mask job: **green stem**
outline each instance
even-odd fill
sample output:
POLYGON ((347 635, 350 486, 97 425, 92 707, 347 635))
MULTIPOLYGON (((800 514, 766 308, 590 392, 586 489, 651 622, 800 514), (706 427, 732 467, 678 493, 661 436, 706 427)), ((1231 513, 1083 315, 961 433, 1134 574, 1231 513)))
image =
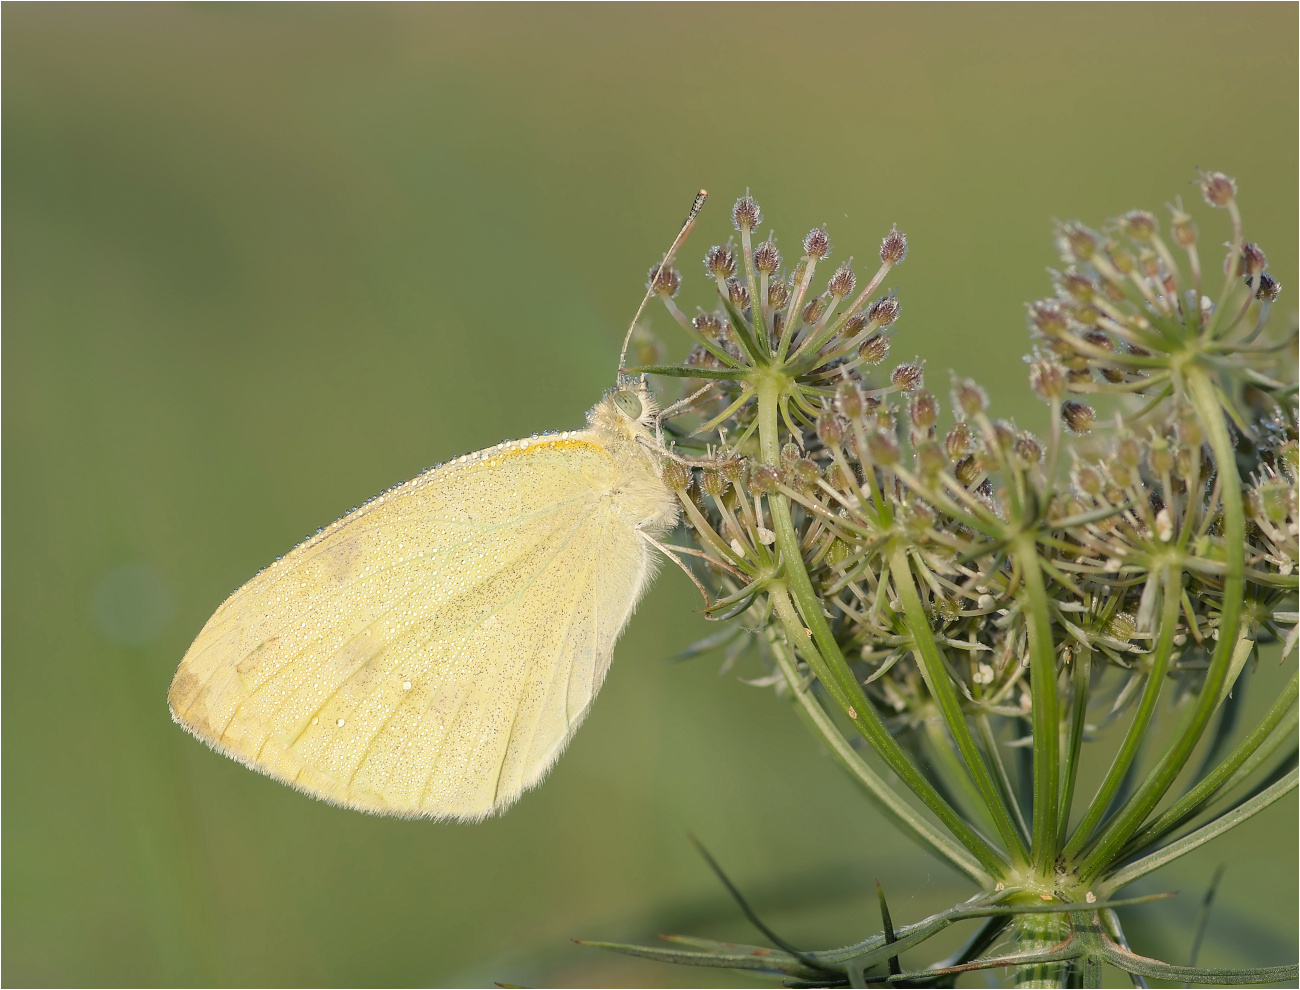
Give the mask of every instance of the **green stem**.
POLYGON ((1031 836, 1000 750, 987 713, 978 713, 974 718, 978 737, 988 759, 992 764, 996 781, 1005 801, 1012 811, 1022 843, 1027 844, 1031 836))
MULTIPOLYGON (((773 586, 770 597, 789 637, 808 661, 831 696, 884 761, 988 871, 998 876, 1006 871, 1006 859, 957 814, 911 762, 884 725, 847 664, 822 611, 822 606, 805 568, 787 497, 775 492, 767 497, 777 547, 782 559, 788 590, 773 586)), ((759 380, 758 395, 760 452, 765 463, 779 465, 778 401, 780 388, 779 379, 768 378, 759 380)))
MULTIPOLYGON (((995 876, 1005 875, 1007 864, 1004 857, 969 825, 943 798, 911 761, 885 727, 874 707, 861 690, 843 658, 835 645, 837 662, 828 662, 804 624, 810 616, 796 608, 787 589, 775 581, 768 594, 787 636, 805 658, 832 698, 886 764, 940 820, 966 849, 973 854, 986 871, 995 876)), ((781 547, 782 535, 777 529, 777 545, 781 547)), ((772 514, 775 519, 779 514, 774 506, 772 514)), ((789 525, 788 509, 785 514, 789 525)))
POLYGON ((1106 878, 1106 883, 1113 889, 1118 889, 1211 841, 1223 833, 1261 812, 1296 788, 1300 771, 1293 768, 1288 774, 1253 797, 1208 823, 1144 857, 1127 864, 1106 878))
POLYGON ((1226 564, 1223 588, 1223 603, 1218 630, 1219 638, 1194 711, 1187 728, 1096 842, 1080 867, 1080 876, 1087 882, 1105 870, 1166 793, 1195 748, 1217 706, 1232 661, 1237 639, 1245 588, 1245 522, 1243 500, 1234 449, 1213 383, 1204 369, 1194 365, 1186 370, 1185 379, 1190 399, 1208 439, 1221 483, 1220 489, 1223 511, 1223 542, 1226 564))
MULTIPOLYGON (((1022 952, 1049 952, 1070 937, 1070 918, 1064 914, 1026 914, 1017 916, 1013 922, 1013 928, 1016 950, 1022 952)), ((1054 988, 1063 986, 1071 963, 1048 961, 1017 967, 1015 971, 1012 986, 1019 988, 1054 988)))
POLYGON ((1080 646, 1074 659, 1072 675, 1073 703, 1058 814, 1058 845, 1063 846, 1066 841, 1083 739, 1090 689, 1091 663, 1091 651, 1080 646))
POLYGON ((1127 849, 1134 852, 1158 840, 1202 810, 1205 804, 1221 789, 1242 779, 1237 773, 1260 748, 1287 716, 1291 715, 1286 732, 1279 735, 1278 743, 1291 736, 1295 723, 1294 717, 1299 675, 1293 674, 1285 689, 1262 721, 1234 751, 1182 798, 1155 820, 1134 836, 1127 849))
POLYGON ((1030 661, 1030 686, 1032 701, 1034 792, 1032 831, 1032 863, 1042 875, 1051 875, 1057 859, 1059 774, 1060 765, 1059 702, 1055 656, 1047 594, 1034 541, 1030 536, 1020 537, 1017 555, 1023 577, 1027 606, 1030 661))
POLYGON ((1126 775, 1147 734, 1164 682, 1173 647, 1173 639, 1177 629, 1181 584, 1180 571, 1172 564, 1166 564, 1163 576, 1164 595, 1159 638, 1143 694, 1121 746, 1096 794, 1062 853, 1067 860, 1075 857, 1084 847, 1120 789, 1126 775))
POLYGON ((921 672, 984 803, 1005 846, 1011 853, 1013 861, 1020 865, 1026 863, 1027 853, 1008 809, 978 748, 967 724, 955 686, 947 671, 914 582, 905 545, 897 540, 891 544, 888 555, 891 576, 902 605, 905 620, 912 638, 914 655, 921 672))
POLYGON ((884 814, 904 832, 933 854, 942 859, 983 887, 992 886, 993 878, 977 861, 958 844, 938 830, 918 812, 900 798, 876 771, 853 749, 809 688, 805 686, 794 665, 792 651, 772 630, 769 636, 769 643, 801 718, 821 738, 853 779, 884 814))

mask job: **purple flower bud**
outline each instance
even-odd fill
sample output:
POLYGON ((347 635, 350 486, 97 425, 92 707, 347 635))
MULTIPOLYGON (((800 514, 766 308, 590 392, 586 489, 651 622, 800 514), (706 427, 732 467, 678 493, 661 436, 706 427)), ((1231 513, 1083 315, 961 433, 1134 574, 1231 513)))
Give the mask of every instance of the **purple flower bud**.
POLYGON ((829 255, 831 246, 824 226, 820 228, 816 228, 810 231, 803 240, 804 253, 811 258, 822 259, 829 255))
POLYGON ((756 270, 761 274, 772 275, 776 273, 780 267, 781 259, 780 254, 772 240, 767 240, 758 245, 754 250, 753 261, 756 270))
POLYGON ((1095 412, 1089 405, 1071 400, 1063 403, 1060 412, 1063 423, 1070 432, 1076 435, 1084 435, 1092 431, 1095 421, 1095 412))
POLYGON ((712 277, 730 278, 736 273, 737 265, 734 252, 728 246, 716 245, 709 249, 704 258, 704 266, 712 277))
POLYGON ((856 284, 856 278, 851 268, 846 262, 838 268, 830 280, 828 290, 833 297, 840 299, 851 294, 856 284))
POLYGON ((739 198, 733 208, 733 222, 737 230, 753 230, 761 223, 762 219, 761 211, 756 201, 748 193, 743 197, 739 198))
POLYGON ((890 327, 898 318, 901 306, 896 296, 888 295, 875 301, 868 307, 867 314, 868 321, 880 328, 890 327))
POLYGON ((1213 171, 1202 174, 1200 184, 1203 197, 1208 204, 1215 207, 1224 207, 1235 198, 1236 190, 1235 180, 1220 172, 1213 171))
POLYGON ((882 263, 893 265, 901 264, 905 259, 908 248, 907 238, 895 225, 882 241, 880 256, 882 263))

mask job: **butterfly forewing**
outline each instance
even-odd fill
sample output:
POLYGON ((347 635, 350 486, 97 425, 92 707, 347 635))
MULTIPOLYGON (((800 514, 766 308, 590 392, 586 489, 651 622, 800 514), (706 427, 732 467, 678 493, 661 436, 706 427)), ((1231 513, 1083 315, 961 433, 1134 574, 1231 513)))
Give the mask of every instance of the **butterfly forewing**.
POLYGON ((206 625, 180 665, 169 698, 175 718, 198 737, 253 767, 328 800, 380 813, 475 819, 506 806, 544 774, 581 720, 602 680, 615 642, 647 581, 651 559, 616 494, 621 468, 605 447, 587 433, 500 445, 431 471, 356 510, 287 555, 233 594, 206 625))

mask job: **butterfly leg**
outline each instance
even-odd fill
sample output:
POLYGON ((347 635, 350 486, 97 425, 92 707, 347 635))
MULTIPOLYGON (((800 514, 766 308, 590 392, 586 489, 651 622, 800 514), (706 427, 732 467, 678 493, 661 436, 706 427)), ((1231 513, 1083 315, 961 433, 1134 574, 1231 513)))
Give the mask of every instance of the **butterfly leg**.
POLYGON ((638 524, 636 531, 641 538, 657 549, 674 562, 690 579, 703 596, 705 607, 708 608, 711 604, 707 590, 691 570, 677 554, 678 552, 689 553, 696 556, 707 557, 707 555, 690 548, 677 547, 671 548, 652 537, 638 524))

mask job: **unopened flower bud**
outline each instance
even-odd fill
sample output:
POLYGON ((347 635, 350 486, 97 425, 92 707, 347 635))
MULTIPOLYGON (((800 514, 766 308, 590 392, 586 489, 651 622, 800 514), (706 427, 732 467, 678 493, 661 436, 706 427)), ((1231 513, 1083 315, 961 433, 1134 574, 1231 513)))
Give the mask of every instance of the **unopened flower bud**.
POLYGON ((1105 332, 1098 330, 1090 330, 1085 332, 1081 336, 1082 340, 1088 344, 1093 348, 1108 351, 1113 351, 1113 345, 1111 339, 1105 332))
POLYGON ((1272 276, 1267 273, 1263 273, 1259 275, 1259 286, 1254 297, 1262 302, 1271 303, 1276 299, 1280 293, 1281 286, 1272 276))
POLYGON ((1126 488, 1132 484, 1136 476, 1134 471, 1127 465, 1119 461, 1112 461, 1109 466, 1110 477, 1119 488, 1126 488))
POLYGON ((1157 233, 1157 223, 1155 218, 1151 213, 1140 210, 1132 210, 1120 217, 1120 223, 1125 232, 1136 240, 1148 241, 1157 233))
POLYGON ((722 367, 722 361, 701 344, 697 343, 692 348, 685 360, 686 365, 697 367, 722 367))
POLYGON ((790 293, 786 283, 779 281, 774 281, 769 284, 768 291, 768 304, 770 309, 775 310, 783 309, 788 302, 790 297, 790 293))
POLYGON ((891 374, 891 382, 893 386, 904 392, 911 392, 923 385, 924 381, 924 371, 922 362, 899 364, 891 374))
POLYGON ((894 226, 882 241, 880 256, 882 263, 894 265, 902 263, 905 259, 908 247, 906 236, 894 226))
POLYGON ((896 296, 888 295, 873 302, 867 309, 867 319, 878 328, 886 328, 892 325, 898 318, 901 306, 896 296))
POLYGON ((733 455, 724 458, 718 462, 717 469, 720 475, 731 485, 737 484, 743 476, 746 463, 744 458, 733 455))
POLYGON ((1089 260, 1097 250, 1097 235, 1080 224, 1068 223, 1061 226, 1060 233, 1063 251, 1070 257, 1081 262, 1089 260))
POLYGON ((717 471, 707 469, 701 472, 699 483, 700 489, 704 494, 716 499, 722 497, 728 488, 727 483, 717 471))
POLYGON ((856 284, 856 278, 851 268, 846 262, 838 268, 830 280, 828 286, 829 293, 837 299, 841 299, 851 294, 856 284))
POLYGON ((1133 254, 1126 249, 1117 245, 1111 245, 1107 252, 1114 268, 1121 274, 1127 275, 1133 272, 1137 266, 1137 261, 1133 254))
POLYGON ((1045 357, 1038 357, 1030 362, 1030 386, 1039 397, 1048 402, 1063 397, 1066 389, 1066 373, 1064 368, 1057 362, 1045 357))
POLYGON ((891 466, 898 463, 900 454, 897 439, 893 435, 880 430, 874 430, 867 436, 868 451, 875 462, 887 466, 891 466))
POLYGON ((1000 451, 1008 452, 1013 449, 1016 437, 1016 431, 1013 423, 1000 419, 992 423, 995 442, 1000 451))
POLYGON ((851 421, 861 417, 865 408, 865 398, 859 386, 853 382, 846 381, 841 383, 837 390, 836 403, 840 413, 851 421))
POLYGON ((675 492, 685 491, 692 479, 691 472, 687 467, 672 459, 665 459, 661 471, 661 477, 667 487, 675 492))
POLYGON ((954 477, 964 486, 969 487, 979 479, 983 472, 974 457, 968 456, 957 461, 953 470, 954 477))
POLYGON ((733 208, 733 222, 737 230, 754 230, 762 221, 761 211, 756 201, 747 193, 744 197, 739 198, 733 208))
POLYGON ((975 416, 981 414, 987 406, 987 398, 983 389, 971 379, 954 377, 952 385, 952 400, 954 408, 958 410, 965 416, 975 416))
POLYGON ((838 447, 842 442, 847 430, 847 425, 841 417, 832 412, 823 412, 818 418, 816 428, 818 437, 822 443, 828 447, 838 447))
POLYGON ((1285 523, 1290 515, 1295 514, 1295 490, 1278 478, 1270 478, 1259 485, 1255 491, 1263 518, 1276 526, 1285 523))
POLYGON ((779 476, 776 468, 765 464, 754 464, 749 468, 747 483, 747 488, 752 494, 759 495, 769 494, 776 491, 779 481, 779 476))
POLYGON ((1015 453, 1028 464, 1032 465, 1041 462, 1043 455, 1043 448, 1038 439, 1031 433, 1027 431, 1021 431, 1017 436, 1014 443, 1015 453))
POLYGON ((670 297, 675 296, 681 286, 682 280, 680 272, 671 266, 662 266, 657 264, 651 267, 648 276, 647 286, 653 289, 655 294, 670 297))
POLYGON ((1215 207, 1224 207, 1235 198, 1236 190, 1235 181, 1221 172, 1213 171, 1202 174, 1200 184, 1203 197, 1208 204, 1215 207))
POLYGON ((924 440, 915 446, 915 457, 917 468, 921 475, 926 478, 932 478, 944 469, 947 465, 947 459, 941 446, 933 440, 924 440))
POLYGON ((1240 273, 1247 276, 1254 276, 1264 271, 1267 266, 1267 260, 1263 251, 1255 244, 1246 241, 1241 247, 1240 273))
POLYGON ((883 334, 877 333, 867 339, 858 349, 858 353, 863 362, 870 365, 878 365, 887 357, 890 347, 890 338, 883 334))
POLYGON ((1065 332, 1068 325, 1067 317, 1059 302, 1053 298, 1032 303, 1029 308, 1029 315, 1030 321, 1034 328, 1047 337, 1065 332))
POLYGON ((1091 280, 1073 268, 1068 268, 1059 278, 1060 289, 1080 303, 1089 303, 1094 298, 1096 291, 1096 286, 1091 280))
POLYGON ((1162 437, 1157 437, 1151 441, 1147 457, 1148 466, 1154 476, 1159 477, 1169 474, 1174 466, 1174 460, 1173 453, 1167 440, 1162 437))
POLYGON ((780 453, 780 462, 782 470, 789 470, 799 459, 802 455, 799 447, 793 443, 788 442, 782 446, 780 453))
POLYGON ((825 303, 819 296, 809 301, 804 307, 801 314, 801 318, 804 324, 811 325, 817 323, 825 310, 825 303))
POLYGON ((775 245, 770 239, 758 245, 755 249, 753 255, 754 268, 761 274, 774 275, 780 267, 781 259, 780 254, 775 245))
POLYGON ((1103 486, 1101 475, 1092 467, 1082 462, 1076 462, 1071 472, 1073 482, 1078 489, 1088 495, 1095 497, 1101 494, 1103 486))
POLYGON ((732 278, 727 280, 726 285, 731 304, 738 310, 743 311, 749 306, 749 296, 748 289, 738 279, 732 278))
POLYGON ((948 457, 955 461, 959 460, 971 454, 975 447, 974 437, 970 427, 965 421, 959 421, 953 425, 945 436, 944 447, 948 457))
POLYGON ((848 339, 852 339, 862 332, 867 323, 867 319, 865 315, 857 312, 846 321, 840 332, 842 337, 848 339))
POLYGON ((1174 239, 1179 245, 1185 248, 1193 246, 1197 240, 1197 230, 1191 216, 1177 209, 1171 219, 1171 227, 1174 239))
POLYGON ((825 227, 812 229, 804 238, 803 247, 805 254, 809 257, 816 259, 822 259, 829 255, 831 246, 825 227))
POLYGON ((705 337, 715 340, 723 338, 723 324, 719 318, 711 314, 700 313, 692 319, 692 326, 705 337))
POLYGON ((1140 465, 1142 456, 1141 445, 1137 439, 1132 436, 1123 436, 1117 442, 1115 448, 1115 457, 1119 462, 1132 469, 1136 469, 1140 465))
POLYGON ((1092 431, 1095 421, 1095 412, 1089 405, 1079 402, 1070 400, 1062 403, 1060 412, 1062 421, 1069 431, 1077 435, 1083 435, 1092 431))
POLYGON ((909 405, 909 418, 913 427, 922 430, 927 430, 936 424, 939 410, 938 402, 933 395, 924 389, 920 389, 912 395, 909 405))
POLYGON ((814 486, 821 477, 820 469, 815 461, 807 457, 800 457, 793 467, 793 472, 798 481, 810 488, 814 486))
POLYGON ((737 264, 734 252, 728 246, 716 245, 709 249, 704 258, 704 266, 712 277, 726 279, 735 275, 737 268, 737 264))

